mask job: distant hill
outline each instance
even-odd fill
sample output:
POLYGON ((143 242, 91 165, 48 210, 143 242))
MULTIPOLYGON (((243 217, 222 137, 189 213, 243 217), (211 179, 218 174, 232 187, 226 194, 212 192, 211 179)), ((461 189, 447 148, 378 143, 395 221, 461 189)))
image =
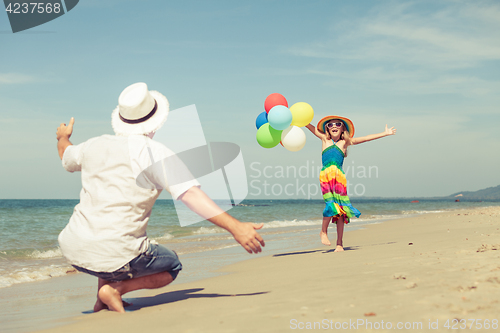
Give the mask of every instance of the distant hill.
POLYGON ((448 197, 456 197, 456 199, 463 200, 500 200, 500 185, 495 187, 491 187, 484 189, 476 191, 470 191, 458 192, 451 195, 448 197))

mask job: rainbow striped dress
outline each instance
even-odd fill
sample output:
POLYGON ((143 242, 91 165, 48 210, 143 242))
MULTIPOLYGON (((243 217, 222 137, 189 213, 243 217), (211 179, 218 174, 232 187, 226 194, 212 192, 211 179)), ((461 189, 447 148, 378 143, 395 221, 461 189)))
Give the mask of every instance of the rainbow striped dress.
POLYGON ((319 177, 322 191, 326 206, 323 212, 323 217, 329 217, 338 215, 345 216, 344 220, 346 224, 349 223, 350 218, 354 216, 358 217, 362 214, 357 209, 353 207, 347 195, 346 180, 345 174, 342 168, 345 155, 340 148, 335 143, 322 151, 322 162, 323 166, 319 177))

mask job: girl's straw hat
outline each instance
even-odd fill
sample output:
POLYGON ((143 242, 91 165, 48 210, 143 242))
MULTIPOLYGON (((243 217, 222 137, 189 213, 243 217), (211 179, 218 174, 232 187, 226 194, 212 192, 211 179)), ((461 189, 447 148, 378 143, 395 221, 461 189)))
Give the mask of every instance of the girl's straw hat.
POLYGON ((351 137, 353 137, 355 131, 353 123, 350 119, 344 117, 332 115, 333 116, 327 116, 323 118, 318 122, 317 126, 317 130, 321 132, 321 133, 325 133, 325 129, 326 123, 330 121, 336 119, 341 120, 344 124, 351 137))
POLYGON ((119 104, 112 113, 112 126, 116 135, 132 135, 136 134, 141 135, 148 134, 156 131, 163 125, 167 118, 169 110, 169 103, 166 97, 156 91, 148 91, 147 84, 142 82, 133 84, 124 89, 120 95, 118 100, 119 104))

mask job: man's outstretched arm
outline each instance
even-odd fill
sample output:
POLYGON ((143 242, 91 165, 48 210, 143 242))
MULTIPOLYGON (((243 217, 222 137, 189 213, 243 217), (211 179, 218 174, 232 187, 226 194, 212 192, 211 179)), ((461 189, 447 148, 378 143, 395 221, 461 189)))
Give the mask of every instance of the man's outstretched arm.
POLYGON ((250 253, 257 253, 262 251, 261 246, 265 246, 265 242, 256 230, 263 228, 263 223, 258 224, 241 222, 224 211, 203 192, 200 188, 193 186, 179 197, 179 198, 189 209, 216 225, 230 232, 236 241, 250 253))
POLYGON ((59 127, 57 129, 56 134, 58 142, 57 145, 58 152, 61 159, 62 160, 64 153, 64 152, 68 146, 72 145, 72 144, 69 140, 69 139, 72 134, 74 122, 74 118, 72 117, 68 126, 67 127, 65 123, 61 123, 59 127))

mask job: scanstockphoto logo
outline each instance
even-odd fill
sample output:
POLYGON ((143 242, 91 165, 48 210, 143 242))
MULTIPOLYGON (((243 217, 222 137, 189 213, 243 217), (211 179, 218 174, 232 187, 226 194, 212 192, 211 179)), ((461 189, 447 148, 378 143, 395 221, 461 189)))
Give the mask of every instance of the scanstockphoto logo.
POLYGON ((73 9, 78 4, 79 0, 57 0, 35 1, 4 0, 5 8, 13 33, 15 33, 32 28, 53 20, 63 15, 73 9))
MULTIPOLYGON (((313 199, 322 197, 322 190, 318 178, 323 165, 315 164, 314 160, 305 160, 302 164, 296 165, 266 165, 259 162, 253 162, 249 165, 250 169, 250 190, 249 195, 256 197, 295 198, 313 199)), ((366 190, 365 181, 369 179, 379 178, 379 171, 376 165, 363 166, 352 161, 343 167, 347 180, 346 185, 347 195, 360 197, 365 195, 366 190)))
MULTIPOLYGON (((171 156, 156 158, 149 147, 151 165, 139 175, 136 180, 137 185, 144 188, 151 188, 150 175, 161 175, 160 186, 156 185, 157 188, 181 186, 185 183, 195 180, 200 183, 202 190, 217 203, 220 208, 226 211, 243 201, 248 193, 248 187, 245 166, 240 146, 230 142, 206 142, 202 127, 195 104, 178 109, 169 111, 167 121, 154 135, 154 140, 163 144, 173 152, 171 156)), ((181 226, 187 226, 218 215, 220 211, 214 212, 210 210, 202 211, 203 218, 193 212, 179 200, 174 200, 175 209, 181 226)))

